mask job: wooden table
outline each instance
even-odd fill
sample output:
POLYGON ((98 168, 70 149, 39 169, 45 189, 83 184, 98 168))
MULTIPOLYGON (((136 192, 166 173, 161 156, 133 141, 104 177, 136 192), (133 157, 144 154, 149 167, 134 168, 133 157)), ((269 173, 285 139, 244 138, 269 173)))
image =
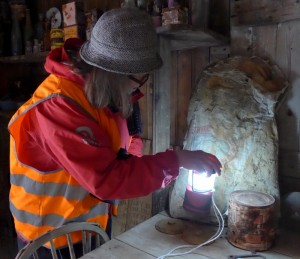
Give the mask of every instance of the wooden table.
MULTIPOLYGON (((155 225, 159 220, 169 218, 166 213, 160 213, 116 237, 111 240, 100 247, 80 258, 83 259, 101 258, 120 259, 130 259, 141 258, 150 259, 157 258, 166 254, 175 247, 188 244, 181 239, 181 234, 173 235, 164 234, 156 230, 155 225)), ((226 238, 226 228, 221 236, 221 237, 214 242, 198 249, 191 254, 180 256, 165 257, 167 258, 210 259, 226 259, 230 255, 244 255, 251 254, 251 252, 239 249, 231 245, 226 238)), ((257 253, 268 259, 287 259, 296 258, 300 259, 300 233, 293 232, 285 230, 281 230, 271 249, 265 252, 261 252, 257 253)), ((192 223, 184 221, 185 226, 190 227, 192 223)), ((176 250, 176 252, 188 251, 181 248, 181 250, 176 250)))

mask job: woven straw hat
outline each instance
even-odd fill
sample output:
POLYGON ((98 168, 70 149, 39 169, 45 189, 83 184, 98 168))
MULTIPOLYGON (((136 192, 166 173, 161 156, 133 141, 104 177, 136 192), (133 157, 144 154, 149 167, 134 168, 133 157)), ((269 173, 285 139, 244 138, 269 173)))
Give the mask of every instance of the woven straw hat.
POLYGON ((82 46, 80 52, 81 57, 86 63, 103 69, 109 71, 122 74, 134 74, 150 72, 158 68, 162 65, 162 61, 158 53, 158 45, 157 36, 150 16, 136 8, 120 8, 118 9, 113 9, 104 13, 99 19, 92 30, 91 39, 82 46))

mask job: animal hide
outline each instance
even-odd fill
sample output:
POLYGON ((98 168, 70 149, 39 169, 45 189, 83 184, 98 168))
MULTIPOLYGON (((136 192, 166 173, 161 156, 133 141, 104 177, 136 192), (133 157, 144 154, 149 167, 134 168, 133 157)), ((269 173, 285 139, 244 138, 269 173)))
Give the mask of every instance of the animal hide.
MULTIPOLYGON (((207 67, 203 72, 190 101, 188 115, 188 128, 183 149, 192 150, 201 150, 217 155, 223 166, 221 176, 216 178, 215 191, 213 195, 215 203, 222 213, 226 213, 230 193, 236 190, 254 190, 272 195, 276 200, 277 211, 279 211, 278 159, 278 136, 275 115, 276 106, 279 102, 279 98, 285 91, 287 84, 276 65, 271 65, 267 62, 257 57, 232 57, 218 62, 207 67)), ((187 183, 188 173, 187 169, 181 169, 180 174, 173 188, 170 192, 169 210, 171 217, 205 221, 215 217, 211 208, 210 217, 201 217, 202 215, 185 210, 182 206, 187 183)))

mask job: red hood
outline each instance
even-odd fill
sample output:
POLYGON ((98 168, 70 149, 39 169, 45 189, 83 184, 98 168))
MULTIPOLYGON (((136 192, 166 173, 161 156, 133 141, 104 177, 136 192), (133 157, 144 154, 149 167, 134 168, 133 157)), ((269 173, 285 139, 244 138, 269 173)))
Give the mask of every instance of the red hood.
POLYGON ((84 83, 84 79, 79 75, 74 73, 73 70, 72 66, 68 65, 70 63, 70 59, 69 59, 67 54, 66 53, 66 49, 76 49, 79 51, 80 47, 83 43, 83 41, 79 39, 72 38, 67 40, 62 48, 56 48, 50 51, 46 58, 46 61, 44 67, 47 72, 55 75, 59 77, 67 79, 73 81, 78 84, 83 85, 84 83))

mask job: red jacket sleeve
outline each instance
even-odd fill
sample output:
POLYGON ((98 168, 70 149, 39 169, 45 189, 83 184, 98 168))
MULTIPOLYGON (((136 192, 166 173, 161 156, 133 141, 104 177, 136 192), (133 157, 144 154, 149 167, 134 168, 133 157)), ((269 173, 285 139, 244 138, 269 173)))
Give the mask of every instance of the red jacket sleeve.
MULTIPOLYGON (((49 161, 54 161, 58 167, 63 168, 75 178, 84 188, 97 197, 104 200, 111 199, 125 199, 144 196, 160 188, 164 187, 177 177, 179 172, 177 157, 174 152, 168 151, 156 154, 139 157, 133 156, 125 160, 118 160, 115 153, 112 149, 110 141, 104 130, 93 120, 86 115, 77 105, 61 97, 55 97, 41 103, 36 106, 31 112, 32 114, 31 125, 29 133, 37 145, 36 150, 41 149, 49 161), (78 127, 85 127, 88 131, 92 133, 94 140, 86 142, 77 131, 78 127)), ((45 166, 45 160, 43 161, 33 161, 36 168, 45 166)))

